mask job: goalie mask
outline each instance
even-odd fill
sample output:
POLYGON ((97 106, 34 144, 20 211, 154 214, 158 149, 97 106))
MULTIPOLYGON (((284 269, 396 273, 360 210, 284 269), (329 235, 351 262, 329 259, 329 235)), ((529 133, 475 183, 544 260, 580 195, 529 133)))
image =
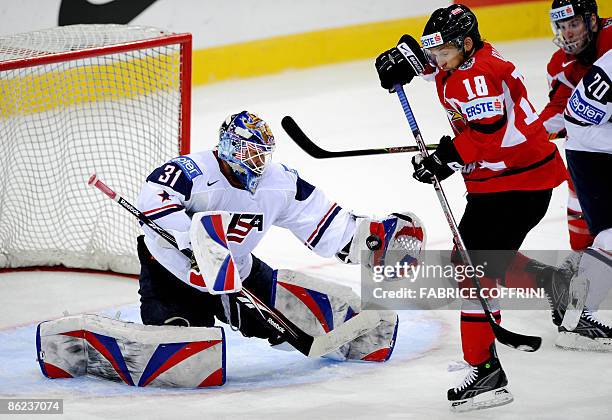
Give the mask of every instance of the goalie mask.
POLYGON ((226 118, 219 130, 219 143, 217 147, 218 157, 228 163, 233 173, 247 191, 254 194, 261 177, 270 161, 275 147, 275 140, 267 123, 254 114, 247 111, 243 111, 226 118))
POLYGON ((597 5, 595 0, 553 0, 550 12, 550 16, 551 24, 554 36, 553 42, 559 47, 569 54, 576 55, 584 51, 593 39, 597 23, 597 5))

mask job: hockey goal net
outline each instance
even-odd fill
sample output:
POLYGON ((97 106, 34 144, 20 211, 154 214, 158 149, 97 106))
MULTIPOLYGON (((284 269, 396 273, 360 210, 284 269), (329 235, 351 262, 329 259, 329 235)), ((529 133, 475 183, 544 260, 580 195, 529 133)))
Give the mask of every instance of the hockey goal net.
POLYGON ((101 194, 87 186, 87 180, 94 171, 111 186, 127 198, 135 199, 148 173, 169 158, 189 152, 189 130, 191 75, 191 34, 171 34, 155 28, 118 25, 73 25, 0 38, 0 269, 58 266, 64 268, 137 273, 136 238, 139 233, 138 221, 101 194))

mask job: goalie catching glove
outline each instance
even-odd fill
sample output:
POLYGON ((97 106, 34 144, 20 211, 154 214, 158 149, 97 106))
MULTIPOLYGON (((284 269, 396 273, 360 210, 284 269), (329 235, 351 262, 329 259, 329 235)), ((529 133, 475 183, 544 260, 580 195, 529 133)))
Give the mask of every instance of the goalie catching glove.
POLYGON ((392 265, 398 262, 402 263, 410 260, 414 262, 420 259, 420 255, 425 243, 425 230, 420 220, 412 213, 408 212, 393 213, 380 221, 368 218, 358 218, 354 237, 336 256, 343 262, 350 264, 364 264, 369 268, 380 265, 392 265))

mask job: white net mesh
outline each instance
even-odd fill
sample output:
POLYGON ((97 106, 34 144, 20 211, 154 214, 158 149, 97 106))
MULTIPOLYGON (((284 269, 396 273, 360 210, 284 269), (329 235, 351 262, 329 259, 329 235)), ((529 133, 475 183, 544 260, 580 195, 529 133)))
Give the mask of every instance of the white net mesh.
POLYGON ((68 58, 60 62, 2 70, 3 61, 32 57, 38 60, 50 53, 78 51, 88 48, 128 43, 132 41, 165 36, 159 29, 114 25, 77 25, 0 38, 0 268, 56 265, 131 273, 138 272, 135 239, 139 232, 138 223, 132 216, 98 191, 87 186, 88 177, 95 171, 101 179, 128 200, 135 200, 147 174, 155 167, 179 153, 181 118, 181 91, 184 87, 181 80, 181 47, 178 43, 82 58, 68 58))

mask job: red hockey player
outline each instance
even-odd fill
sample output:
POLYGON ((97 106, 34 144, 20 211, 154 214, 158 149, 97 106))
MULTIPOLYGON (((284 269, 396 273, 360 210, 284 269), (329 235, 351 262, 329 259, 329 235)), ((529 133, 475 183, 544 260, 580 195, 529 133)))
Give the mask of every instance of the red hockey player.
MULTIPOLYGON (((550 13, 550 17, 555 37, 553 41, 559 48, 553 55, 547 67, 547 75, 549 87, 549 102, 540 114, 541 119, 546 129, 551 135, 556 137, 563 136, 565 132, 563 114, 565 108, 572 91, 598 58, 612 48, 612 18, 598 18, 597 4, 595 0, 553 0, 550 13)), ((568 226, 571 249, 576 250, 583 250, 592 244, 593 238, 583 217, 581 208, 573 184, 570 179, 567 209, 568 226)))
MULTIPOLYGON (((431 183, 433 177, 443 180, 458 170, 462 171, 468 193, 466 209, 459 225, 459 231, 475 265, 483 263, 476 250, 509 250, 496 254, 495 264, 489 264, 485 272, 488 279, 499 279, 510 287, 516 287, 518 279, 531 287, 538 285, 545 288, 550 297, 560 295, 555 288, 567 288, 567 282, 555 281, 554 268, 537 263, 516 252, 531 229, 536 226, 546 213, 553 189, 568 177, 557 147, 548 140, 548 135, 528 97, 522 76, 513 64, 502 57, 492 46, 481 39, 476 17, 468 7, 456 4, 435 10, 426 24, 421 41, 423 48, 409 35, 403 35, 397 47, 386 51, 377 58, 376 65, 382 87, 391 90, 395 84, 406 84, 425 67, 424 77, 435 81, 439 98, 453 129, 454 138, 443 136, 435 152, 424 159, 419 155, 413 158, 414 176, 420 182, 431 183)), ((478 301, 463 300, 461 316, 461 333, 464 358, 471 368, 462 385, 447 391, 452 410, 462 411, 510 403, 514 399, 506 387, 507 379, 495 351, 493 332, 478 301)), ((494 316, 500 322, 500 313, 490 301, 494 316)))

